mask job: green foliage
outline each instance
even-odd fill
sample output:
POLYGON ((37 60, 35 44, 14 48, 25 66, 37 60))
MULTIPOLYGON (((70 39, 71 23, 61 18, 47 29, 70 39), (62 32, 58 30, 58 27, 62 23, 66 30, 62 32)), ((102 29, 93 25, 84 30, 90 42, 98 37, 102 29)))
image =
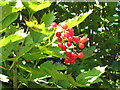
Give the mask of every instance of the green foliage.
POLYGON ((3 29, 9 26, 12 22, 16 20, 18 16, 18 13, 14 12, 16 13, 13 13, 7 16, 2 22, 2 29, 3 29), (12 17, 14 18, 11 18, 12 17))
POLYGON ((99 77, 101 74, 105 72, 105 68, 107 67, 103 67, 97 66, 99 67, 96 67, 91 70, 90 71, 79 74, 76 78, 77 81, 82 84, 91 84, 99 82, 103 82, 102 81, 99 77))
POLYGON ((33 14, 34 13, 45 8, 49 7, 51 4, 50 2, 25 2, 23 3, 25 6, 29 11, 29 12, 33 14))
POLYGON ((92 47, 86 48, 83 50, 84 56, 84 58, 82 59, 84 59, 88 58, 92 56, 95 49, 95 46, 90 46, 92 47))
POLYGON ((51 24, 55 19, 54 13, 50 12, 52 13, 45 14, 47 13, 44 14, 41 20, 41 22, 44 22, 47 28, 48 27, 51 25, 51 24))
POLYGON ((0 40, 1 43, 0 48, 8 44, 9 43, 11 43, 19 40, 25 38, 23 37, 18 35, 12 34, 14 35, 11 35, 7 37, 0 40))
POLYGON ((0 33, 1 34, 0 43, 1 41, 0 47, 1 51, 0 58, 0 67, 2 70, 2 74, 0 74, 0 81, 4 82, 8 81, 8 86, 6 86, 6 83, 3 83, 3 87, 13 88, 11 83, 15 81, 15 77, 17 77, 17 82, 12 84, 18 88, 64 88, 77 89, 81 89, 81 87, 90 88, 99 88, 116 89, 120 84, 120 80, 118 79, 120 75, 119 70, 120 62, 120 51, 119 45, 120 47, 119 34, 120 31, 119 26, 119 10, 118 9, 120 5, 114 2, 113 3, 107 2, 105 3, 100 1, 98 5, 93 2, 89 3, 77 2, 43 2, 38 0, 38 2, 21 2, 24 6, 18 8, 16 2, 6 2, 0 1, 0 5, 2 8, 1 13, 2 19, 0 19, 0 23, 2 26, 0 33), (86 48, 77 50, 84 53, 84 57, 81 59, 76 59, 76 64, 72 65, 67 65, 63 63, 63 59, 67 57, 62 53, 60 48, 56 47, 57 43, 57 38, 55 35, 56 31, 63 32, 64 30, 59 26, 63 24, 67 24, 69 28, 73 26, 76 35, 84 34, 85 36, 89 37, 89 41, 85 43, 86 48), (56 28, 51 27, 52 22, 56 22, 59 24, 56 28))
POLYGON ((89 10, 88 12, 75 17, 75 18, 70 19, 66 21, 69 28, 70 26, 70 28, 76 26, 84 21, 92 12, 92 10, 89 10))

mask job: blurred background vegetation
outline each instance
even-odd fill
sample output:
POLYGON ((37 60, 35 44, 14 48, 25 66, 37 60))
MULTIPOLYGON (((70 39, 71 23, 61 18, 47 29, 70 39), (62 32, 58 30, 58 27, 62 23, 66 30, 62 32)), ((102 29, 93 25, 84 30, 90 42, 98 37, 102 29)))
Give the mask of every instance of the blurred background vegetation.
MULTIPOLYGON (((68 71, 68 73, 72 72, 73 77, 77 76, 78 74, 77 70, 79 67, 82 68, 84 68, 86 71, 93 68, 97 66, 108 66, 105 72, 101 77, 103 81, 103 84, 99 83, 91 85, 91 87, 100 88, 107 88, 112 90, 120 85, 120 79, 119 81, 120 75, 120 2, 98 2, 100 3, 92 2, 52 2, 50 6, 42 10, 38 11, 33 14, 33 15, 37 20, 39 24, 41 20, 41 19, 45 13, 47 14, 53 12, 54 12, 55 18, 55 22, 59 23, 64 21, 70 18, 72 18, 88 11, 91 9, 93 9, 93 11, 91 15, 86 18, 83 22, 75 27, 74 26, 75 31, 75 35, 83 34, 89 37, 89 42, 87 43, 86 44, 87 47, 94 46, 97 48, 94 51, 94 55, 91 55, 93 56, 88 58, 82 63, 81 67, 79 65, 69 66, 68 71)), ((15 26, 20 26, 16 28, 22 28, 26 29, 25 20, 29 20, 30 19, 30 15, 27 8, 25 8, 18 12, 20 14, 17 18, 12 25, 15 26), (20 19, 20 15, 22 15, 23 19, 21 21, 20 19)), ((8 2, 4 3, 1 3, 1 5, 5 5, 14 6, 16 5, 16 2, 12 2, 6 3, 8 2)), ((10 30, 12 31, 6 32, 2 32, 1 34, 1 38, 4 36, 8 36, 14 29, 10 30)), ((57 60, 59 61, 59 58, 51 58, 54 60, 58 59, 57 60)), ((22 5, 26 5, 24 1, 22 5)), ((5 73, 4 69, 3 72, 5 73)))

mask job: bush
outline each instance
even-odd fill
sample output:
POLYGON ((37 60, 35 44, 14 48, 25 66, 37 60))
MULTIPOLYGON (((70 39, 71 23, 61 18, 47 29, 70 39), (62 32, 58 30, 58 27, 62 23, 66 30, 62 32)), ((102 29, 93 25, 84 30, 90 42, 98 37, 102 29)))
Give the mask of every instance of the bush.
POLYGON ((1 51, 1 58, 2 58, 0 67, 2 71, 0 75, 0 79, 2 82, 2 88, 14 88, 15 90, 18 88, 74 88, 78 89, 95 88, 100 88, 115 89, 119 86, 120 82, 118 78, 120 74, 120 67, 119 69, 120 61, 120 45, 119 36, 120 38, 119 31, 120 31, 119 26, 119 11, 120 4, 116 2, 108 3, 100 2, 98 5, 94 2, 89 3, 81 2, 58 2, 60 3, 54 2, 21 2, 21 4, 17 2, 2 2, 2 0, 0 4, 2 8, 2 19, 0 19, 0 24, 2 25, 0 33, 1 33, 0 45, 1 51), (79 36, 81 38, 86 35, 90 40, 84 43, 85 47, 83 50, 78 47, 78 43, 73 42, 72 44, 77 46, 76 47, 77 52, 83 52, 84 56, 83 58, 75 58, 76 64, 66 64, 64 60, 66 58, 65 53, 61 53, 61 49, 56 46, 61 40, 57 41, 56 32, 61 32, 62 34, 65 30, 61 28, 61 25, 67 25, 69 29, 73 27, 75 36, 79 36), (55 22, 59 25, 52 28, 51 24, 55 22))

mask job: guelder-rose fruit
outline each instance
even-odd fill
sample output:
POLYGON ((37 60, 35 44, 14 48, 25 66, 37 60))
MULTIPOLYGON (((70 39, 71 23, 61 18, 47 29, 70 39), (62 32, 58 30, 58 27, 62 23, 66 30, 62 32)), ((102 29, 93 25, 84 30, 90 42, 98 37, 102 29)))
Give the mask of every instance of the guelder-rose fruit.
POLYGON ((53 27, 57 27, 57 23, 55 22, 54 22, 50 25, 53 27))
POLYGON ((80 43, 84 43, 89 40, 89 38, 85 36, 80 39, 80 43))
POLYGON ((78 56, 76 54, 72 54, 70 58, 72 59, 76 59, 78 56))
POLYGON ((72 31, 73 32, 69 32, 69 36, 72 36, 70 37, 74 36, 74 32, 72 31))
POLYGON ((69 47, 73 44, 71 42, 67 42, 67 46, 69 47))
POLYGON ((63 47, 63 43, 58 43, 58 47, 61 48, 63 47))
POLYGON ((69 57, 71 57, 72 53, 70 52, 66 52, 66 56, 69 57))
POLYGON ((60 36, 58 39, 58 42, 62 42, 62 38, 60 36))
POLYGON ((70 63, 71 64, 75 64, 77 62, 75 60, 71 60, 70 63))
POLYGON ((80 53, 79 52, 77 56, 79 57, 77 58, 83 58, 84 54, 81 52, 80 53))
POLYGON ((68 42, 72 42, 73 41, 73 37, 69 36, 68 38, 68 42))
POLYGON ((58 31, 56 34, 57 37, 60 37, 61 35, 60 31, 59 33, 58 31))
POLYGON ((67 47, 66 46, 62 46, 61 50, 62 49, 64 51, 66 51, 67 47))
POLYGON ((73 32, 75 30, 72 28, 68 28, 69 33, 70 32, 73 32))
POLYGON ((69 64, 71 60, 67 58, 64 60, 64 63, 68 64, 68 62, 69 64))
POLYGON ((80 49, 83 49, 85 47, 84 43, 80 43, 79 46, 80 49))
POLYGON ((64 35, 64 37, 68 38, 69 37, 69 33, 67 31, 64 35))
POLYGON ((78 43, 80 41, 80 37, 74 37, 73 40, 74 42, 78 43))
POLYGON ((69 27, 65 24, 61 26, 63 29, 67 29, 69 27))

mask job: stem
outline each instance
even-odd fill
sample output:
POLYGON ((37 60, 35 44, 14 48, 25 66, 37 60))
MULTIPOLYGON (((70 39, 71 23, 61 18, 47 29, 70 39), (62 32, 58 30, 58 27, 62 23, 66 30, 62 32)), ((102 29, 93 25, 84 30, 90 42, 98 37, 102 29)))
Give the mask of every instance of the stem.
POLYGON ((16 60, 13 67, 13 90, 18 90, 17 85, 17 60, 16 60))

